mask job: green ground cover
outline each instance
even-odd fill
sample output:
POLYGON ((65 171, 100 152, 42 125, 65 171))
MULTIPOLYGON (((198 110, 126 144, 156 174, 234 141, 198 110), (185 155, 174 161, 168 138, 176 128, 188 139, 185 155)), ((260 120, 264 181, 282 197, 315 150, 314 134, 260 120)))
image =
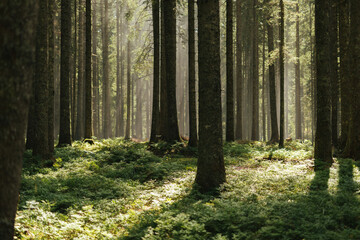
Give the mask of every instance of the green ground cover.
POLYGON ((329 171, 314 173, 312 156, 314 150, 309 142, 301 143, 295 142, 287 143, 284 149, 278 150, 276 146, 259 142, 245 143, 227 143, 224 147, 227 181, 218 197, 201 194, 192 188, 196 169, 196 149, 188 149, 182 142, 169 147, 163 143, 154 144, 150 147, 146 144, 115 139, 96 141, 94 145, 77 142, 71 147, 56 150, 55 161, 45 163, 31 156, 30 152, 25 153, 19 208, 16 223, 16 239, 190 239, 328 239, 360 239, 360 204, 359 189, 360 175, 359 168, 351 159, 337 159, 329 171))

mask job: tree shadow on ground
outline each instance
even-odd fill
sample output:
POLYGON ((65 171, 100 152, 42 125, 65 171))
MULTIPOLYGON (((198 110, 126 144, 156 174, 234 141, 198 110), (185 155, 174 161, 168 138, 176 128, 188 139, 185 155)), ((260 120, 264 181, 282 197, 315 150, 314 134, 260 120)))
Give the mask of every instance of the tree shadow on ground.
POLYGON ((245 239, 335 239, 357 239, 360 235, 360 203, 355 194, 358 186, 353 179, 353 161, 348 159, 339 159, 338 190, 335 194, 330 194, 328 190, 328 182, 330 175, 330 169, 317 171, 310 185, 308 194, 289 194, 270 196, 263 200, 259 200, 255 197, 244 200, 235 199, 215 198, 193 191, 181 200, 156 212, 146 212, 139 224, 128 229, 129 235, 120 239, 245 239))

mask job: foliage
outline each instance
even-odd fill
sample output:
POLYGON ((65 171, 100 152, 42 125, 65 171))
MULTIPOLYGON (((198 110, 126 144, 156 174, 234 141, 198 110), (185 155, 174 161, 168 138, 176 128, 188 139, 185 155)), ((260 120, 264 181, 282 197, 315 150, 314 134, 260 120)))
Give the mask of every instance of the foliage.
POLYGON ((220 196, 215 197, 201 194, 192 188, 196 167, 195 159, 176 154, 154 155, 145 143, 136 143, 120 139, 95 141, 94 145, 78 142, 72 147, 56 150, 56 159, 51 167, 43 168, 41 161, 31 158, 30 153, 25 154, 23 178, 16 228, 17 239, 265 239, 357 239, 360 234, 360 200, 358 195, 360 176, 359 168, 350 159, 337 159, 330 170, 314 174, 311 156, 313 151, 310 143, 290 142, 279 152, 275 146, 259 142, 240 143, 226 143, 224 147, 227 175, 227 182, 223 187, 220 196))

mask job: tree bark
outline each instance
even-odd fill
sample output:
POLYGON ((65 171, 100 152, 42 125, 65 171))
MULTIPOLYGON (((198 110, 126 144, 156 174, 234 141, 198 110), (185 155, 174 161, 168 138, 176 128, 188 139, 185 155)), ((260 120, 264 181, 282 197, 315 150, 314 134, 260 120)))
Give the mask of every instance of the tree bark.
POLYGON ((242 52, 241 31, 241 2, 242 1, 238 0, 236 2, 236 14, 237 12, 236 21, 236 113, 237 111, 236 120, 236 131, 235 135, 236 139, 242 139, 242 87, 243 83, 242 62, 242 52))
POLYGON ((188 65, 189 77, 189 134, 189 146, 193 147, 197 147, 198 143, 197 123, 196 104, 196 81, 195 58, 195 16, 194 18, 195 12, 195 0, 189 0, 188 5, 188 45, 188 61, 189 67, 188 65))
POLYGON ((229 141, 234 141, 234 97, 233 91, 234 93, 233 87, 234 83, 233 62, 233 0, 227 0, 226 3, 226 141, 231 142, 229 141))
POLYGON ((295 73, 295 111, 296 115, 295 120, 295 135, 296 139, 301 139, 302 137, 302 123, 301 118, 302 120, 301 107, 301 92, 300 71, 300 20, 299 13, 300 15, 299 8, 299 0, 296 4, 296 52, 295 73))
POLYGON ((196 182, 202 192, 218 189, 226 180, 223 153, 221 109, 220 49, 220 27, 219 0, 198 0, 198 8, 199 40, 198 44, 199 54, 199 156, 197 165, 196 182))
POLYGON ((91 0, 86 0, 86 45, 85 54, 86 58, 85 61, 85 139, 89 139, 92 138, 93 134, 92 127, 92 91, 91 68, 91 60, 92 56, 91 41, 91 0))
POLYGON ((93 40, 92 45, 92 54, 93 58, 92 62, 93 66, 92 68, 93 72, 93 79, 92 77, 93 83, 93 127, 94 135, 98 137, 99 137, 99 99, 99 85, 98 70, 98 66, 97 45, 97 23, 96 25, 97 13, 96 7, 97 3, 96 0, 93 0, 93 11, 92 22, 93 20, 92 27, 92 32, 93 30, 92 36, 93 40))
POLYGON ((19 196, 19 192, 21 176, 22 162, 25 144, 24 138, 30 99, 32 92, 32 86, 35 43, 35 30, 37 15, 37 1, 33 0, 5 0, 0 3, 0 26, 2 26, 0 37, 0 89, 7 91, 0 91, 0 109, 2 116, 0 119, 0 152, 1 156, 0 167, 0 238, 4 240, 9 240, 13 239, 15 218, 19 196))
POLYGON ((339 89, 338 66, 338 27, 337 8, 338 0, 331 0, 330 19, 330 57, 331 57, 330 61, 331 95, 331 106, 332 112, 331 110, 332 122, 331 120, 332 128, 332 145, 337 147, 338 137, 338 117, 337 119, 338 114, 339 94, 339 89))
POLYGON ((325 0, 319 0, 315 2, 315 36, 316 40, 315 44, 316 52, 316 70, 317 74, 316 91, 317 113, 315 145, 315 169, 317 170, 330 167, 333 161, 332 158, 331 135, 331 95, 330 88, 331 84, 330 79, 330 70, 329 39, 329 16, 330 8, 329 1, 325 0))
POLYGON ((130 111, 131 103, 130 105, 131 97, 130 99, 131 91, 131 57, 130 53, 131 49, 130 50, 131 44, 130 46, 130 42, 128 39, 127 48, 127 113, 126 126, 125 139, 130 139, 130 122, 131 118, 130 111))
POLYGON ((258 5, 257 0, 253 0, 253 24, 254 28, 252 32, 253 32, 253 37, 252 35, 253 40, 252 59, 252 93, 252 124, 251 139, 256 141, 259 140, 259 71, 258 64, 259 66, 258 41, 258 24, 257 9, 256 11, 257 5, 258 5))
POLYGON ((158 133, 159 125, 160 109, 159 96, 159 91, 160 69, 160 48, 159 35, 160 31, 159 12, 159 0, 152 0, 152 6, 153 28, 153 35, 154 49, 153 72, 153 89, 152 110, 152 114, 151 131, 150 142, 156 142, 158 133))
POLYGON ((280 35, 280 52, 279 56, 280 64, 280 133, 279 146, 280 148, 284 147, 284 4, 283 0, 280 0, 280 30, 279 28, 280 35))

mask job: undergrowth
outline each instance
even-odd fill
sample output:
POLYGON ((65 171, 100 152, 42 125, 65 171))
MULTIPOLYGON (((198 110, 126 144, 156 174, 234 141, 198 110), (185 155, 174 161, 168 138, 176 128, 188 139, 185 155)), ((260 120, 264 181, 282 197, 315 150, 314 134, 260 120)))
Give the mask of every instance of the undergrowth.
POLYGON ((203 195, 192 188, 196 170, 196 149, 190 149, 183 143, 168 145, 162 142, 149 146, 145 143, 136 143, 120 139, 96 141, 93 145, 86 143, 76 142, 70 147, 55 150, 55 161, 46 163, 32 157, 30 152, 25 153, 19 208, 16 223, 16 239, 23 239, 192 239, 359 239, 360 234, 359 169, 351 159, 337 159, 329 171, 314 173, 312 156, 313 150, 310 142, 288 142, 284 149, 279 150, 276 145, 270 145, 261 142, 237 143, 225 143, 224 148, 227 176, 227 182, 224 186, 219 197, 203 195))

